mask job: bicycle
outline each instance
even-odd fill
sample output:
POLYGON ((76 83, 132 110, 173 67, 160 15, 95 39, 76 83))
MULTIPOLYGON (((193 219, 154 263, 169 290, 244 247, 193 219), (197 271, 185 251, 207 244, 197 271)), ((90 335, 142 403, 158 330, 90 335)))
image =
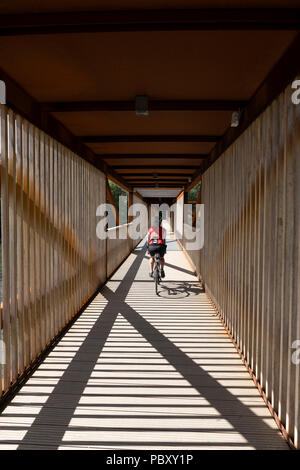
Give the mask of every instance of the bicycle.
POLYGON ((157 296, 158 294, 158 285, 159 285, 161 281, 160 270, 160 255, 159 253, 155 253, 154 259, 153 276, 155 284, 155 292, 157 296))

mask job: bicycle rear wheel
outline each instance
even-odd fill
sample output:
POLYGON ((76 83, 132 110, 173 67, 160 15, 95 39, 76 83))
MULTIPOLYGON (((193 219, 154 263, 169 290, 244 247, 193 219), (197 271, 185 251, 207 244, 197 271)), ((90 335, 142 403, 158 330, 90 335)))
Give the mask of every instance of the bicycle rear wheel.
POLYGON ((155 255, 155 258, 153 274, 155 283, 155 292, 157 296, 158 294, 158 286, 160 282, 160 272, 159 268, 160 260, 160 256, 157 252, 155 255))
POLYGON ((158 286, 160 282, 160 278, 158 266, 156 265, 154 268, 153 274, 155 285, 155 292, 157 296, 158 294, 158 286))

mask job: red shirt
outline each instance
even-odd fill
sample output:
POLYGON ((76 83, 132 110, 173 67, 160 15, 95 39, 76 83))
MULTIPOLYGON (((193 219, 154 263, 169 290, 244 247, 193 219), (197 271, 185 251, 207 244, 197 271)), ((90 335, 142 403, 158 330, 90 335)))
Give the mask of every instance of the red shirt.
POLYGON ((148 232, 148 242, 149 244, 156 243, 161 244, 165 244, 165 241, 163 237, 163 228, 161 227, 151 227, 148 232))

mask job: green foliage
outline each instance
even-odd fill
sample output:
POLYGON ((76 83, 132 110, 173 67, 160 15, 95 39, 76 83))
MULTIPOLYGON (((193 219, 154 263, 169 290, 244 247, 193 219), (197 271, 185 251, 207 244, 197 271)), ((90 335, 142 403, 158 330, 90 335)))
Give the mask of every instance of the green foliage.
POLYGON ((127 219, 128 201, 128 195, 127 191, 126 191, 114 182, 112 180, 108 180, 108 181, 112 195, 118 209, 120 218, 120 223, 127 223, 127 219), (120 210, 119 201, 119 197, 124 195, 127 199, 127 206, 125 212, 127 213, 124 213, 124 208, 123 206, 123 211, 120 210))
POLYGON ((197 199, 201 184, 201 181, 199 181, 188 193, 188 200, 197 200, 197 199))
POLYGON ((119 196, 127 196, 127 192, 114 182, 112 180, 108 180, 108 181, 112 195, 116 204, 119 210, 119 196))

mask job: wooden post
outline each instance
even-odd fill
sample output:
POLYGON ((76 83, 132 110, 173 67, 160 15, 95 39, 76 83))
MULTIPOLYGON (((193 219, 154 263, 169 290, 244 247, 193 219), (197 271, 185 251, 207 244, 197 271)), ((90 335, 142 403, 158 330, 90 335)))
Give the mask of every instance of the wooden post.
POLYGON ((129 209, 133 204, 133 192, 131 189, 128 194, 128 223, 131 223, 133 219, 133 216, 130 216, 129 213, 129 209))
MULTIPOLYGON (((197 208, 195 205, 195 209, 193 214, 192 225, 194 228, 196 225, 197 209, 197 208)), ((196 204, 196 205, 199 204, 201 203, 201 192, 202 184, 200 184, 200 185, 197 197, 196 204)))
POLYGON ((115 201, 111 192, 110 186, 107 178, 106 188, 107 190, 107 198, 110 204, 115 208, 116 226, 119 226, 120 224, 119 213, 117 205, 115 201))

